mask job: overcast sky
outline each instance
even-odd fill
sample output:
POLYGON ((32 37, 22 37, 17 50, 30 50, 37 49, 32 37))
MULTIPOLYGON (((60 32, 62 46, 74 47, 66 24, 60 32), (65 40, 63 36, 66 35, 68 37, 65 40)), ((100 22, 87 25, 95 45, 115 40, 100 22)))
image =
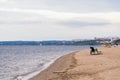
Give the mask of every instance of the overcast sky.
POLYGON ((17 40, 62 40, 81 39, 86 39, 97 37, 120 37, 120 4, 119 6, 120 0, 0 0, 0 41, 17 40))

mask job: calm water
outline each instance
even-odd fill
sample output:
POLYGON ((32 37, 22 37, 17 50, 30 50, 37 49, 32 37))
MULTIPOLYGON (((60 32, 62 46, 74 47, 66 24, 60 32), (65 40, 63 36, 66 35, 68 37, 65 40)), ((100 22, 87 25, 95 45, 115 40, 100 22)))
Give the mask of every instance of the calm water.
POLYGON ((45 65, 59 57, 63 55, 67 54, 71 52, 85 49, 89 48, 89 46, 0 46, 0 80, 14 80, 14 79, 17 75, 21 75, 29 73, 42 69, 44 66, 45 65))

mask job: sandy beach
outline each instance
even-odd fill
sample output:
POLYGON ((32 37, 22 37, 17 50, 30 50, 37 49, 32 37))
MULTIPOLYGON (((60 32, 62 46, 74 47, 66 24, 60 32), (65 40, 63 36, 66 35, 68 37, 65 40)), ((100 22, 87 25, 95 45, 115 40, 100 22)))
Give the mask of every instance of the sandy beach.
POLYGON ((103 47, 98 49, 103 52, 101 53, 103 54, 95 55, 90 55, 89 53, 90 49, 81 51, 71 53, 67 55, 63 56, 58 59, 51 65, 46 69, 40 73, 36 76, 30 79, 31 80, 120 80, 120 46, 114 47, 113 45, 111 48, 103 47))

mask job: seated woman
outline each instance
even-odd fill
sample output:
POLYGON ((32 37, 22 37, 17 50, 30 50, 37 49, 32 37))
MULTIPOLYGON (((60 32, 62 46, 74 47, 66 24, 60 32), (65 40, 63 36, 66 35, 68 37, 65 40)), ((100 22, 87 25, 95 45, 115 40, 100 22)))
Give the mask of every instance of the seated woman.
POLYGON ((90 49, 90 54, 91 56, 94 52, 95 55, 95 51, 94 47, 90 47, 91 51, 90 49))
POLYGON ((92 47, 90 47, 91 51, 90 49, 90 55, 92 55, 96 53, 99 54, 103 52, 99 51, 97 50, 99 49, 92 47))

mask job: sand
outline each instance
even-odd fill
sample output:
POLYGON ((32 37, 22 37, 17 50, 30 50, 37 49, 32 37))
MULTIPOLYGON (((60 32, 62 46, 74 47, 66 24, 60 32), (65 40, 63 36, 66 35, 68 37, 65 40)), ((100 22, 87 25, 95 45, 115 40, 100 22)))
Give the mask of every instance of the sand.
POLYGON ((68 54, 68 55, 63 56, 58 59, 50 66, 45 70, 40 73, 36 76, 30 79, 31 80, 120 80, 120 46, 116 46, 118 47, 113 47, 109 48, 105 47, 98 49, 102 51, 102 54, 96 55, 91 55, 89 54, 89 50, 80 51, 68 54))

